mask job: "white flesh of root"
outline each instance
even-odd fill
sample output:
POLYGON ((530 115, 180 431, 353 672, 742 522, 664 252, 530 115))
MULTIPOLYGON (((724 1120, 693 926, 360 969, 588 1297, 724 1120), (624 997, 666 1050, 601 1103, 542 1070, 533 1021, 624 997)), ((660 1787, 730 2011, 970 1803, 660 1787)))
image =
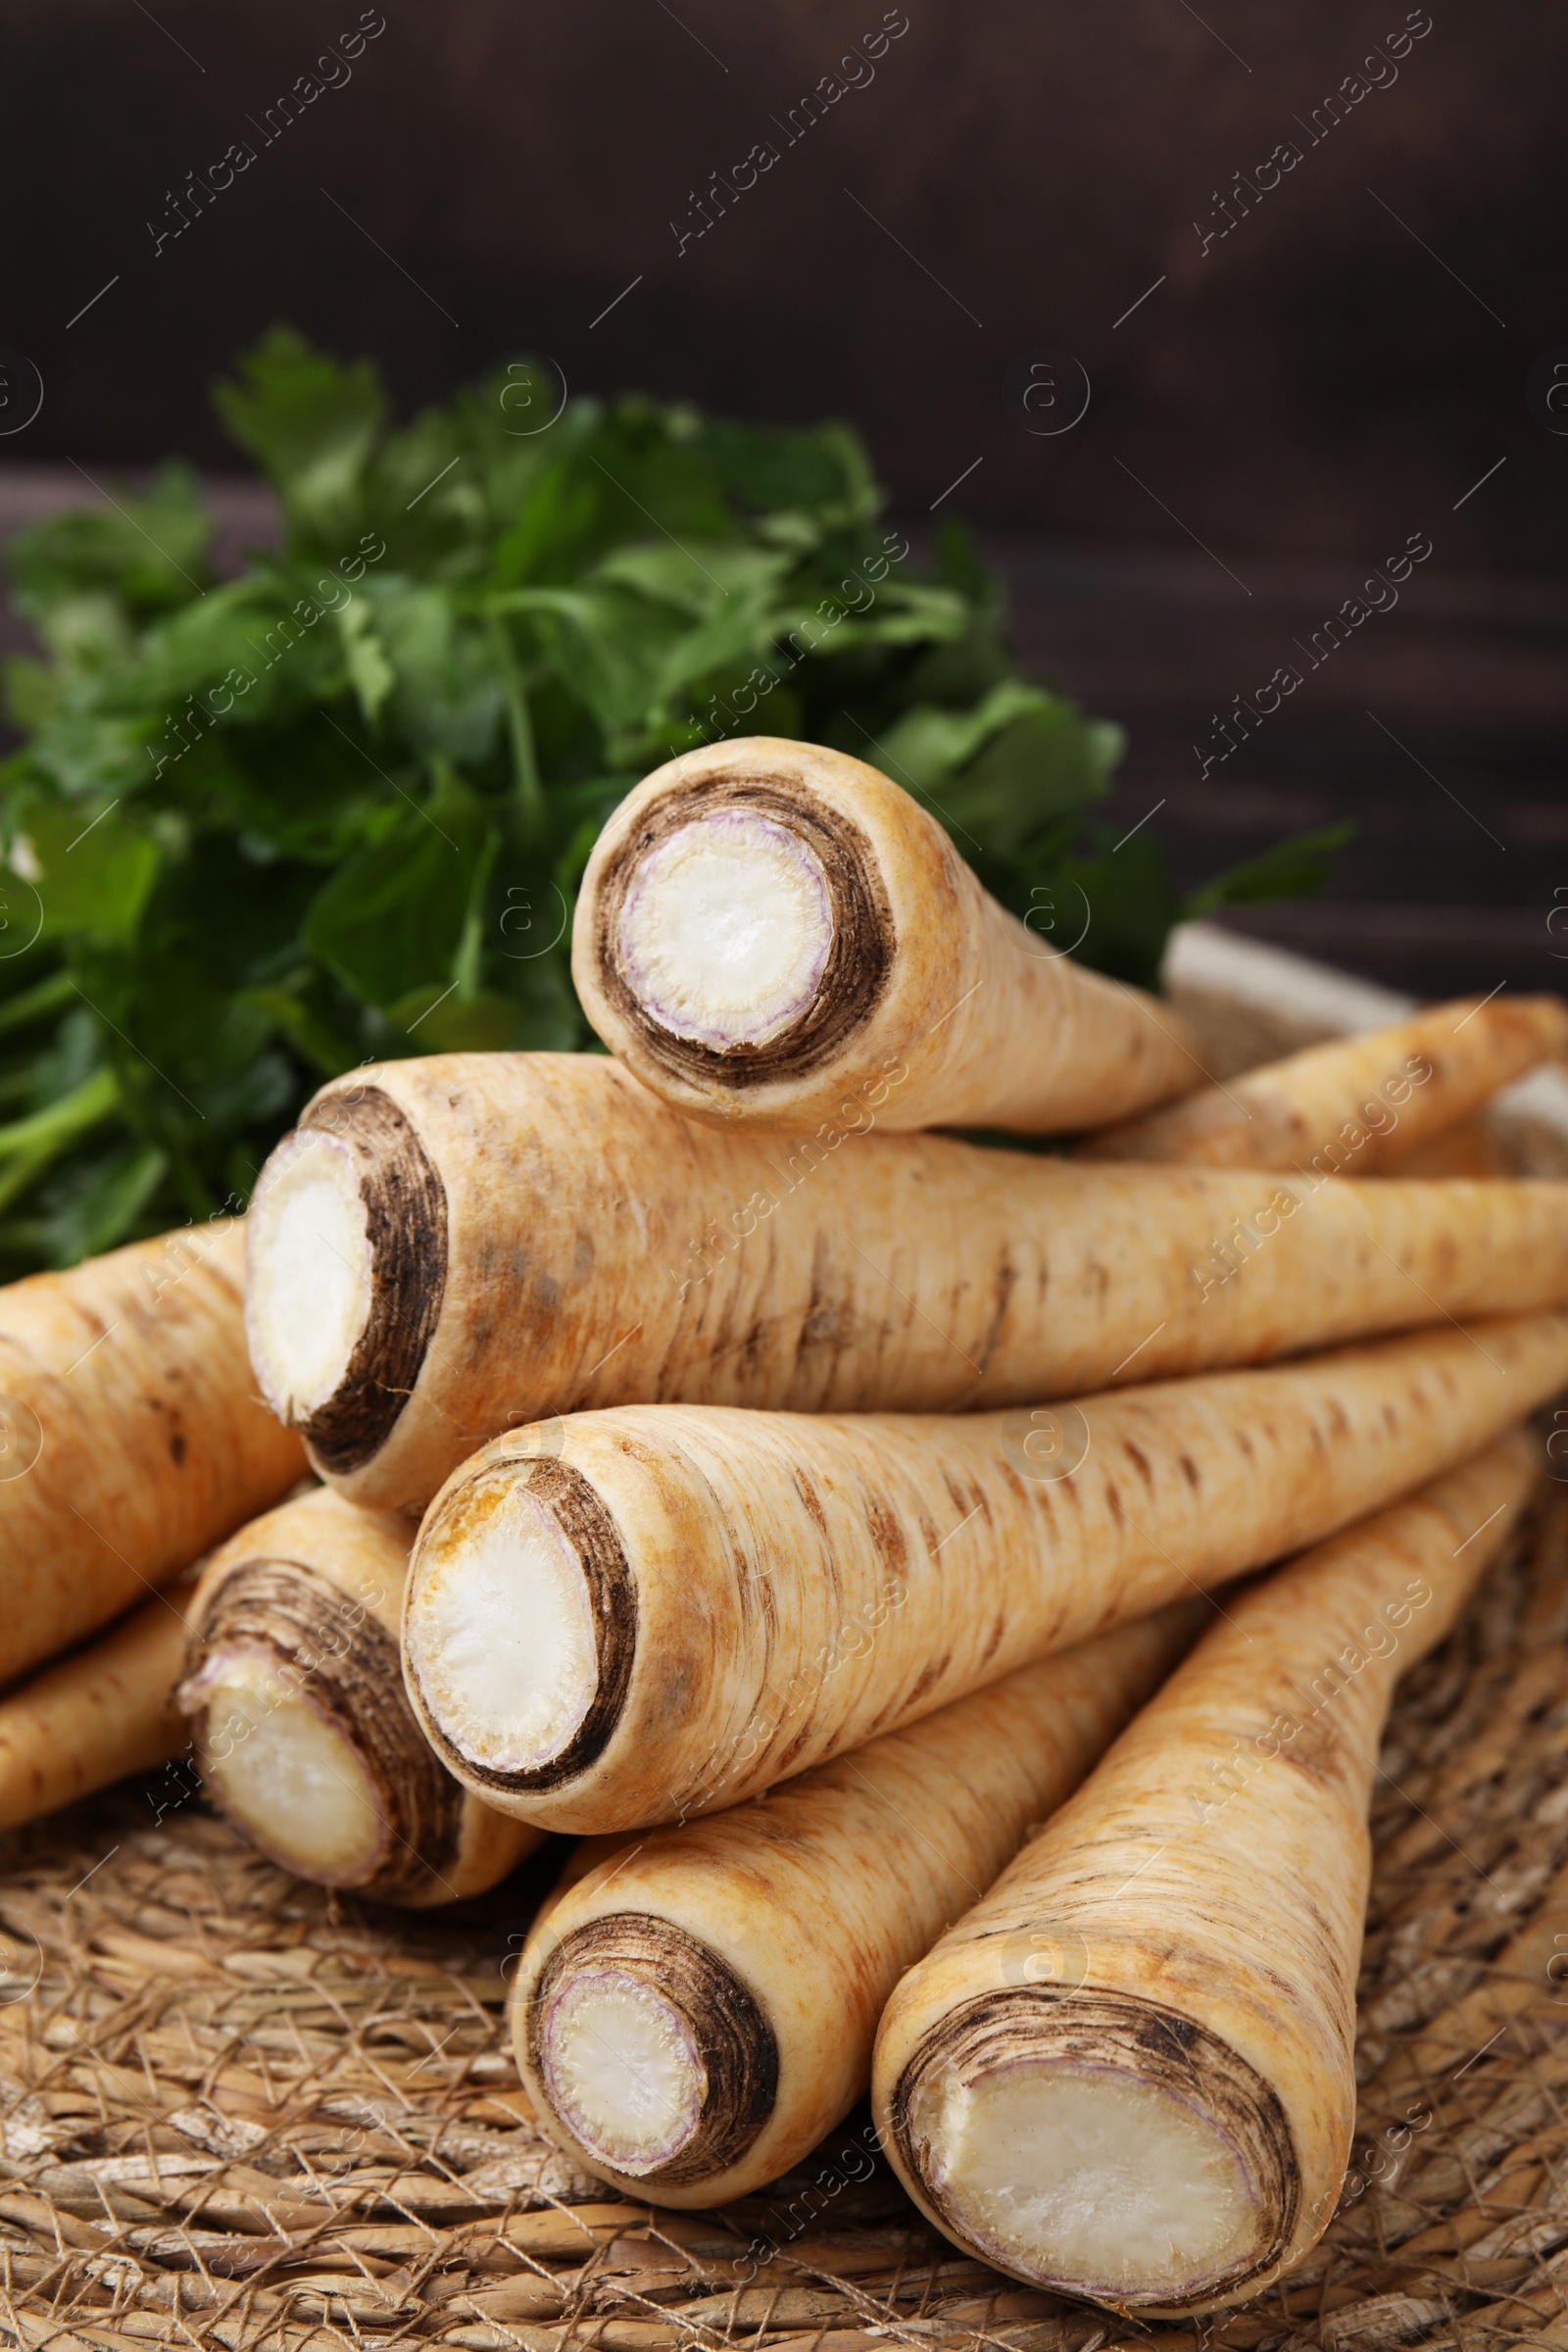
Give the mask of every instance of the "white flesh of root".
POLYGON ((406 1626, 407 1653, 430 1715, 466 1759, 498 1772, 532 1771, 550 1763, 570 1743, 592 1704, 598 1682, 598 1656, 590 1594, 580 1562, 557 1523, 523 1489, 514 1487, 503 1497, 483 1530, 450 1550, 436 1534, 410 1596, 406 1626))
POLYGON ((622 2172, 638 2176, 671 2161, 690 2140, 701 2119, 708 2078, 687 2019, 674 2003, 640 1978, 613 1969, 600 1969, 573 1976, 550 2003, 539 2040, 545 2088, 557 2115, 590 2155, 622 2172))
POLYGON ((322 1132, 306 1129, 278 1151, 248 1215, 247 1325, 252 1359, 268 1401, 280 1418, 297 1426, 334 1395, 341 1385, 368 1316, 373 1287, 366 1211, 354 1159, 342 1143, 322 1132))
POLYGON ((1172 2302, 1244 2260, 1256 2244, 1257 2216, 1244 2167, 1234 2147, 1197 2111, 1128 2072, 1056 2063, 1006 2066, 968 2084, 937 2074, 915 2096, 910 2117, 914 2144, 928 2143, 928 2182, 955 2223, 1008 2271, 1073 2291, 1172 2302))
POLYGON ((320 1883, 353 1886, 370 1879, 383 1860, 388 1835, 374 1784, 354 1741, 313 1705, 306 1690, 270 1656, 237 1648, 209 1657, 195 1687, 206 1709, 202 1771, 225 1814, 265 1852, 299 1874, 320 1883))
POLYGON ((716 1048, 763 1045, 807 1009, 814 996, 833 943, 833 917, 827 879, 813 851, 797 834, 760 813, 731 809, 696 819, 660 841, 638 866, 621 913, 618 947, 622 972, 648 1015, 673 1036, 716 1048))

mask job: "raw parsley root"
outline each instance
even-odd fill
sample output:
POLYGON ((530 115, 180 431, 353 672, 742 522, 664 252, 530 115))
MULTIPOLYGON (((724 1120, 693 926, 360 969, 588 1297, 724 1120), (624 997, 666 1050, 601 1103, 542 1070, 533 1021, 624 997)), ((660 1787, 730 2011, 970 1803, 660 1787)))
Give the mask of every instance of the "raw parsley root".
POLYGON ((185 1660, 184 1607, 190 1592, 179 1585, 155 1596, 99 1638, 0 1698, 0 1830, 11 1829, 175 1756, 186 1740, 185 1726, 173 1694, 185 1660))
POLYGON ((440 1055, 373 1067, 323 1091, 269 1162, 247 1221, 249 1334, 258 1382, 275 1410, 307 1438, 319 1472, 362 1502, 417 1511, 473 1447, 513 1426, 603 1404, 677 1401, 797 1410, 937 1409, 1013 1403, 1263 1358, 1428 1320, 1568 1303, 1568 1186, 1547 1181, 1378 1186, 1232 1170, 1091 1167, 935 1137, 868 1133, 878 1109, 807 1138, 719 1129, 684 1118, 603 1055, 440 1055))
POLYGON ((32 1276, 0 1293, 0 1684, 105 1625, 172 1578, 237 1525, 280 1497, 306 1469, 303 1449, 259 1401, 246 1352, 242 1305, 244 1230, 233 1222, 194 1228, 125 1248, 65 1273, 32 1276))
POLYGON ((1554 996, 1465 1001, 1430 1005, 1403 1022, 1366 1034, 1320 1044, 1195 1093, 1164 1109, 1105 1130, 1078 1146, 1080 1156, 1237 1167, 1314 1168, 1321 1174, 1404 1173, 1411 1152, 1430 1151, 1499 1089, 1545 1059, 1568 1053, 1568 1005, 1554 996))
POLYGON ((574 926, 573 974, 586 1014, 613 1053, 673 1105, 703 1118, 798 1130, 852 1116, 875 1092, 885 1127, 990 1126, 1056 1134, 1102 1124, 1187 1092, 1203 1068, 1185 1021, 1145 993, 1083 971, 987 895, 942 826, 906 790, 862 761, 813 745, 758 736, 688 754, 648 776, 609 821, 587 864, 574 926))
POLYGON ((1044 2286, 1155 2313, 1199 2312, 1258 2292, 1316 2241, 1339 2198, 1355 2119, 1355 1984, 1371 1870, 1367 1817, 1381 1736, 1396 1678, 1446 1635, 1475 1581, 1506 1544, 1538 1472, 1538 1447, 1518 1432, 1405 1501, 1322 1544, 1225 1605, 1224 1613, 1079 1790, 974 1907, 896 1987, 878 2032, 873 2105, 883 2142, 911 2194, 952 2238, 1014 2275, 1044 2286), (1034 1983, 1005 1960, 1040 1930, 1046 1964, 1034 1983))
POLYGON ((1266 1370, 1208 1374, 1085 1398, 1081 1405, 958 1416, 796 1415, 679 1405, 618 1406, 498 1438, 451 1478, 424 1517, 407 1590, 403 1637, 407 1685, 428 1738, 465 1785, 540 1827, 609 1833, 717 1809, 931 1712, 1021 1664, 1325 1536, 1471 1454, 1568 1382, 1568 1313, 1503 1318, 1343 1349, 1266 1370))

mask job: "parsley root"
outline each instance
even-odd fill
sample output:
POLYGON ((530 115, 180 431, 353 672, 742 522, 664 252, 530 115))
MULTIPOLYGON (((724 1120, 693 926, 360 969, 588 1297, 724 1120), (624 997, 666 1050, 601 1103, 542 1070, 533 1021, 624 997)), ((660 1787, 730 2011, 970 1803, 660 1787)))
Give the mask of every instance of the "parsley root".
POLYGON ((171 1579, 234 1527, 279 1498, 306 1468, 299 1439, 279 1426, 255 1395, 242 1318, 243 1227, 229 1222, 138 1243, 65 1272, 33 1275, 0 1291, 0 1542, 5 1606, 0 1612, 0 1683, 93 1632, 171 1579))
POLYGON ((950 2236, 1013 2275, 1048 2287, 1155 2314, 1201 2312, 1259 2291, 1311 2247, 1339 2198, 1355 2118, 1354 1994, 1371 1863, 1366 1815, 1395 1679, 1444 1636, 1476 1579, 1504 1544, 1535 1478, 1535 1448, 1517 1433, 1403 1502, 1324 1544, 1236 1598, 1067 1804, 893 1992, 878 2034, 872 2098, 882 2140, 912 2196, 950 2236), (1009 1980, 1004 1955, 1037 1930, 1055 1963, 1035 1983, 1009 1980))
POLYGON ((1330 1534, 1469 1455, 1568 1382, 1568 1313, 1508 1318, 1356 1347, 1266 1370, 1201 1375, 1047 1408, 953 1417, 787 1415, 692 1406, 625 1406, 497 1439, 455 1474, 425 1516, 414 1555, 403 1625, 407 1685, 429 1739, 454 1773, 496 1804, 548 1828, 612 1832, 717 1809, 922 1716, 1028 1661, 1330 1534))
POLYGON ((1423 1321, 1568 1302, 1568 1187, 1550 1182, 1382 1186, 1222 1170, 1089 1167, 933 1137, 835 1131, 827 1142, 713 1128, 682 1117, 602 1055, 460 1054, 382 1065, 325 1089, 267 1165, 249 1219, 248 1321, 258 1380, 274 1409, 306 1437, 320 1472, 357 1500, 417 1511, 476 1446, 514 1425, 602 1404, 678 1401, 801 1410, 924 1410, 1007 1404, 1243 1362, 1423 1321))
POLYGON ((1390 1028, 1315 1046, 1194 1094, 1152 1115, 1107 1129, 1078 1146, 1080 1155, 1097 1158, 1179 1161, 1197 1165, 1317 1169, 1320 1174, 1374 1174, 1454 1127, 1500 1088, 1544 1059, 1568 1053, 1568 1004, 1544 995, 1516 1000, 1461 1001, 1434 1005, 1390 1028))
POLYGON ((870 1088, 886 1087, 884 1126, 989 1125, 1037 1132, 1072 1130, 1125 1116, 1183 1092, 1203 1070, 1184 1020, 1154 998, 1075 964, 989 897, 936 819, 884 774, 841 753, 797 741, 757 736, 691 751, 660 767, 625 798, 601 833, 584 874, 573 930, 572 972, 585 1012, 607 1044, 645 1082, 693 1115, 801 1129, 850 1114, 870 1088))

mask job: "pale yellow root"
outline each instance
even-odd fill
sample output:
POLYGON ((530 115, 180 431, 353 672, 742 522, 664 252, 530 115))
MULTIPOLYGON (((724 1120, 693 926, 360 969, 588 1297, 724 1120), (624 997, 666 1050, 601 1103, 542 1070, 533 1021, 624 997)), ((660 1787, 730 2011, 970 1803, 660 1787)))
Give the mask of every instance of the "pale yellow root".
POLYGON ((184 1609, 190 1595, 177 1587, 160 1593, 100 1639, 41 1673, 0 1701, 0 1830, 11 1829, 175 1756, 186 1742, 186 1728, 173 1696, 185 1656, 184 1609))
POLYGON ((624 800, 602 831, 584 874, 573 931, 573 977, 586 1013, 612 1053, 677 1106, 700 1117, 804 1131, 876 1103, 883 1126, 986 1125, 1048 1133, 1098 1124, 1176 1096, 1203 1073, 1194 1041, 1180 1017, 1150 995, 1104 979, 1057 953, 988 897, 938 822, 881 772, 836 751, 761 736, 694 750, 654 772, 624 800))
POLYGON ((404 1623, 405 1679, 427 1734, 450 1769, 495 1803, 551 1829, 608 1833, 719 1808, 921 1716, 1025 1662, 1325 1536, 1466 1457, 1568 1382, 1568 1314, 1509 1318, 1360 1347, 1268 1370, 1214 1374, 1004 1415, 835 1417, 634 1405, 565 1419, 545 1449, 538 1430, 496 1441, 455 1475, 426 1514, 414 1557, 404 1623))
POLYGON ((619 2186, 675 2206, 705 2205, 745 2194, 796 2165, 866 2089, 876 2020, 900 1976, 1002 1868, 1030 1829, 1058 1805, 1193 1638, 1208 1609, 1193 1600, 1035 1666, 741 1807, 612 1849, 561 1893, 532 1932, 514 1982, 511 2010, 514 2053, 536 2110, 573 2154, 619 2186))
POLYGON ((1090 1167, 929 1137, 839 1132, 831 1143, 707 1127, 679 1115, 602 1055, 496 1054, 441 1056, 374 1067, 325 1089, 265 1169, 249 1221, 248 1323, 262 1392, 309 1440, 317 1465, 343 1493, 368 1504, 418 1510, 470 1451, 508 1428, 601 1404, 678 1401, 811 1411, 954 1409, 1019 1402, 1250 1361, 1434 1319, 1568 1303, 1568 1185, 1369 1185, 1227 1170, 1090 1167))
POLYGON ((188 1668, 178 1696, 193 1725, 198 1760, 214 1800, 261 1851, 297 1875, 411 1907, 424 1907, 484 1891, 539 1841, 538 1833, 470 1796, 442 1769, 419 1735, 402 1686, 396 1641, 413 1526, 394 1514, 367 1511, 321 1489, 284 1504, 242 1530, 214 1556, 191 1598, 188 1668))
POLYGON ((227 1223, 191 1229, 126 1248, 64 1273, 32 1276, 0 1292, 0 1684, 83 1638, 167 1583, 231 1529, 283 1494, 307 1466, 300 1441, 275 1422, 257 1396, 247 1356, 242 1315, 243 1227, 227 1223))
POLYGON ((1545 1058, 1568 1054, 1568 1005, 1553 996, 1461 1000, 1434 1006, 1387 1029, 1319 1045, 1195 1094, 1153 1114, 1108 1128, 1076 1147, 1081 1157, 1175 1161, 1213 1166, 1310 1169, 1320 1174, 1376 1174, 1469 1116, 1494 1093, 1545 1058))
POLYGON ((1395 1679, 1446 1634, 1473 1583, 1505 1543, 1534 1481, 1539 1449, 1518 1432, 1414 1496, 1325 1544, 1237 1598, 1066 1806, 892 1994, 877 2036, 872 2104, 884 2144, 910 2192, 948 2235, 1018 2278, 1122 2308, 1168 2314, 1205 2311, 1257 2292, 1305 2253, 1328 2222, 1340 2193, 1355 2117, 1354 1995, 1370 1866, 1366 1812, 1395 1679), (1020 1985, 1005 1954, 1030 1934, 1072 1955, 1066 1978, 1020 1985))

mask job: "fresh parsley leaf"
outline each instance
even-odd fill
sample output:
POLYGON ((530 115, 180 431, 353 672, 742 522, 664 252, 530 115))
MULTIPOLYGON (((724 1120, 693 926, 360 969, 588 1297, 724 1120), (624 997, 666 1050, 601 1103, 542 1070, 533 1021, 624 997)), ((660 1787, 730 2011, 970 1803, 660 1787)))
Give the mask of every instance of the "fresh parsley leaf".
POLYGON ((1181 911, 1187 918, 1199 917, 1218 906, 1275 902, 1302 897, 1320 888, 1332 872, 1337 856, 1356 834, 1354 820, 1346 820, 1285 839, 1254 858, 1226 870, 1189 896, 1181 911))

